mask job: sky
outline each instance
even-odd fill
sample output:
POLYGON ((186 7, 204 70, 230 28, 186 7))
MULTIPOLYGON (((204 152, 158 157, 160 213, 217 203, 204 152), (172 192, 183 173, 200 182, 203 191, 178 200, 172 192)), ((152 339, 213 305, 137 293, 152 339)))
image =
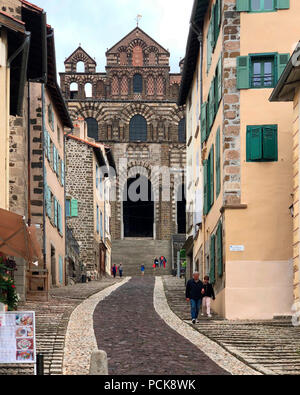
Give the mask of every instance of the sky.
POLYGON ((73 0, 33 0, 32 2, 44 9, 47 13, 47 22, 55 29, 55 35, 57 66, 58 72, 64 71, 64 61, 80 44, 89 55, 96 59, 98 72, 105 72, 105 52, 136 27, 136 15, 143 15, 139 25, 144 31, 171 53, 170 64, 172 72, 179 72, 179 61, 185 56, 185 52, 189 28, 189 22, 192 10, 193 0, 73 0))

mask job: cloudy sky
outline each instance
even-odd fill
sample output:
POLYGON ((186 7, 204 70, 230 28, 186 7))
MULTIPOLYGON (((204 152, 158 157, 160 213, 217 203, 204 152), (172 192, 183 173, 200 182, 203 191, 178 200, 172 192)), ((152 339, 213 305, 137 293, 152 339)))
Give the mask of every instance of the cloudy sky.
POLYGON ((189 27, 189 22, 193 4, 193 0, 77 0, 35 0, 34 2, 47 12, 47 22, 53 26, 55 30, 57 65, 58 71, 64 71, 63 61, 80 45, 92 56, 96 58, 97 64, 97 71, 104 71, 105 63, 105 52, 136 26, 135 17, 140 13, 143 17, 140 22, 140 27, 162 45, 171 52, 171 72, 179 72, 178 62, 184 57, 189 27))

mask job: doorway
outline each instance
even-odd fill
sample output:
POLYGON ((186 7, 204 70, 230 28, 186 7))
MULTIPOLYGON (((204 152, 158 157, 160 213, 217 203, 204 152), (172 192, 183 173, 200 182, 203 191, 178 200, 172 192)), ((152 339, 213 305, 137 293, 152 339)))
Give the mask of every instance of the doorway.
POLYGON ((154 238, 154 203, 152 185, 148 177, 137 175, 136 177, 128 179, 124 189, 123 217, 124 225, 124 238, 154 238))

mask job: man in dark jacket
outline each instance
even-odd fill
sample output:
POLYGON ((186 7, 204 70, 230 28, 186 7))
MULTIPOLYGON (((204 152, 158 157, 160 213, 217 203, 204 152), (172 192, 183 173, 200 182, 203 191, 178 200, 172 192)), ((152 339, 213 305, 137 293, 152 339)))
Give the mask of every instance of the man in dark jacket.
POLYGON ((204 291, 203 284, 201 280, 200 282, 200 276, 198 272, 193 273, 193 279, 189 280, 187 284, 186 291, 186 298, 188 302, 190 302, 191 306, 192 324, 196 324, 200 310, 201 310, 202 302, 204 291))
POLYGON ((211 312, 211 301, 212 299, 215 300, 215 293, 212 284, 209 283, 210 278, 207 276, 204 278, 204 282, 203 286, 204 290, 203 297, 203 306, 207 311, 207 315, 210 319, 212 317, 211 312))

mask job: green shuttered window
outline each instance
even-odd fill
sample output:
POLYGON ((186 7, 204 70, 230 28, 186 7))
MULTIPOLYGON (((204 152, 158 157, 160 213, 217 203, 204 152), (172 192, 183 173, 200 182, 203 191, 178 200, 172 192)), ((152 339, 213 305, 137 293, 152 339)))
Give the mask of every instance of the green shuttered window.
POLYGON ((212 146, 208 159, 204 161, 204 211, 204 215, 207 215, 209 212, 214 203, 214 146, 212 146))
POLYGON ((278 125, 264 125, 262 126, 248 126, 247 129, 247 162, 257 162, 278 161, 278 125))
POLYGON ((220 222, 218 226, 216 237, 217 237, 216 243, 217 253, 217 258, 218 276, 221 277, 222 277, 224 272, 223 259, 223 232, 222 223, 220 222))
POLYGON ((207 73, 209 72, 211 64, 212 59, 212 55, 216 46, 219 36, 222 17, 222 1, 220 0, 216 0, 216 2, 212 7, 210 23, 209 25, 207 37, 207 73))
POLYGON ((289 54, 282 54, 275 53, 271 54, 257 54, 237 57, 237 89, 262 88, 273 88, 277 83, 289 60, 290 56, 289 54))
POLYGON ((78 200, 74 199, 72 199, 71 202, 71 217, 78 217, 78 200))
POLYGON ((201 109, 201 142, 203 143, 206 141, 207 137, 207 102, 206 102, 202 104, 201 109))
POLYGON ((290 8, 290 0, 237 0, 236 5, 237 11, 244 12, 267 12, 290 8))
POLYGON ((215 272, 216 272, 215 261, 215 248, 216 250, 215 243, 215 235, 213 235, 211 236, 210 245, 210 283, 214 285, 216 281, 216 277, 215 272))
POLYGON ((217 132, 216 139, 216 197, 217 199, 219 195, 221 190, 221 157, 220 152, 221 148, 221 144, 220 137, 221 139, 220 132, 220 127, 219 127, 217 132))

